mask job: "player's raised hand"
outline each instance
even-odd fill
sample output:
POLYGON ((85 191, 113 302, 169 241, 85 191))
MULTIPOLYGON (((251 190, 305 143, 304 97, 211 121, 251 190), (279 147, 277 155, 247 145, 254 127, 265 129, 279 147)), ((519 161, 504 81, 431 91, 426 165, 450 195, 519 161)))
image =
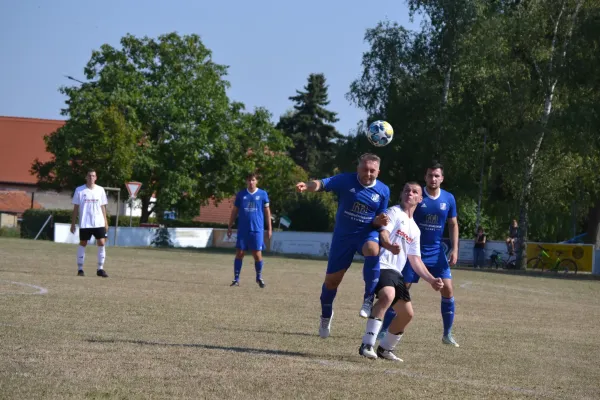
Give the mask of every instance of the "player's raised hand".
POLYGON ((435 291, 437 291, 441 290, 444 286, 443 280, 440 278, 436 278, 435 280, 430 283, 432 287, 435 291))
POLYGON ((307 190, 307 184, 304 182, 300 182, 296 184, 296 190, 301 193, 307 190))
POLYGON ((389 223, 390 219, 388 215, 386 213, 382 213, 378 215, 377 215, 374 220, 373 223, 375 226, 381 227, 385 226, 389 223))

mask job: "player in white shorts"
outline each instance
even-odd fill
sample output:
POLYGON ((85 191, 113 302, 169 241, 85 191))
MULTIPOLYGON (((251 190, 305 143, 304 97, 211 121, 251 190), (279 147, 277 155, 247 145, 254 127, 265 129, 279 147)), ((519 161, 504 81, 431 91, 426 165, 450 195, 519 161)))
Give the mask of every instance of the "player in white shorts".
POLYGON ((414 316, 409 292, 404 283, 402 272, 408 259, 416 273, 431 285, 434 290, 439 291, 443 286, 442 278, 435 278, 430 274, 420 258, 420 230, 412 218, 415 208, 422 200, 422 188, 417 182, 407 182, 404 187, 401 196, 401 204, 386 209, 387 223, 380 231, 380 278, 375 291, 378 300, 374 305, 367 321, 365 333, 358 354, 371 359, 382 358, 395 361, 404 361, 394 354, 395 348, 400 341, 406 327, 414 316), (389 327, 388 332, 375 351, 374 346, 386 311, 391 305, 397 314, 389 327))
POLYGON ((97 243, 97 276, 106 278, 108 275, 104 269, 105 255, 105 246, 108 230, 108 223, 106 210, 107 198, 104 188, 95 184, 97 177, 95 170, 89 170, 86 177, 86 184, 78 187, 75 191, 72 202, 74 205, 70 230, 74 234, 76 230, 75 224, 79 217, 79 235, 80 243, 77 252, 77 256, 78 276, 84 276, 83 268, 85 256, 85 247, 93 235, 97 243))

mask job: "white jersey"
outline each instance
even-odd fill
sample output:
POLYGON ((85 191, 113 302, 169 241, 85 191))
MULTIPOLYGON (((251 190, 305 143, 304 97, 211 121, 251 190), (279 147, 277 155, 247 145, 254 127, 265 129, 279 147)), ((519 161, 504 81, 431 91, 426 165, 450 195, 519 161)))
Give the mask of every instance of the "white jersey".
POLYGON ((72 204, 79 205, 79 228, 81 229, 105 227, 105 222, 104 215, 101 207, 107 205, 107 198, 106 193, 103 187, 95 185, 93 189, 88 188, 85 184, 76 189, 73 197, 72 204))
POLYGON ((391 221, 383 229, 390 233, 390 243, 400 245, 400 253, 396 255, 382 247, 380 253, 380 269, 391 269, 395 270, 401 274, 407 261, 408 255, 420 256, 420 230, 414 220, 403 211, 400 206, 396 205, 387 209, 385 212, 391 221))

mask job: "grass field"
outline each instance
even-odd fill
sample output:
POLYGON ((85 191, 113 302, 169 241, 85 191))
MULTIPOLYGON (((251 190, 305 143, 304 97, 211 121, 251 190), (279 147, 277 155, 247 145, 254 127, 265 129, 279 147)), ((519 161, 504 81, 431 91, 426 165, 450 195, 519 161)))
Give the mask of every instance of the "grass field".
POLYGON ((440 297, 425 284, 414 285, 412 293, 416 315, 399 348, 403 363, 364 359, 357 354, 366 322, 358 317, 363 287, 360 263, 352 266, 338 292, 331 337, 325 340, 318 338, 319 298, 325 263, 321 261, 266 257, 264 277, 268 286, 261 290, 254 282, 254 265, 248 257, 242 271, 241 287, 230 288, 233 255, 209 252, 120 248, 108 248, 106 267, 110 279, 95 277, 95 247, 87 248, 86 277, 76 277, 75 246, 15 239, 0 239, 0 399, 116 399, 215 398, 242 399, 259 398, 378 399, 382 398, 475 399, 510 398, 600 399, 600 281, 555 279, 464 270, 454 271, 456 305, 455 336, 462 347, 450 348, 441 343, 440 297))

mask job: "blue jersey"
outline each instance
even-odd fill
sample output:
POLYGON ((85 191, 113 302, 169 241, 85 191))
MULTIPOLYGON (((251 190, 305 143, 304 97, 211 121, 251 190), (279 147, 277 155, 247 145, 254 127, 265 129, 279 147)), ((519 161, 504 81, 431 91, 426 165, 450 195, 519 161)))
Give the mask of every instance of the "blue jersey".
POLYGON ((363 186, 358 179, 357 173, 344 173, 320 180, 325 191, 332 191, 338 196, 338 206, 334 231, 334 235, 354 235, 358 233, 366 233, 374 229, 371 224, 375 216, 387 210, 390 193, 388 186, 377 180, 370 186, 363 186))
POLYGON ((422 257, 424 259, 429 256, 436 256, 442 249, 442 241, 445 225, 448 218, 453 218, 457 216, 455 199, 453 195, 445 190, 441 189, 438 197, 434 198, 429 195, 424 187, 423 189, 423 201, 416 207, 413 217, 421 232, 420 240, 422 257))
POLYGON ((257 189, 254 193, 250 193, 247 189, 245 189, 237 193, 234 205, 238 208, 238 233, 253 232, 264 232, 264 208, 269 206, 269 200, 267 192, 261 189, 257 189))

